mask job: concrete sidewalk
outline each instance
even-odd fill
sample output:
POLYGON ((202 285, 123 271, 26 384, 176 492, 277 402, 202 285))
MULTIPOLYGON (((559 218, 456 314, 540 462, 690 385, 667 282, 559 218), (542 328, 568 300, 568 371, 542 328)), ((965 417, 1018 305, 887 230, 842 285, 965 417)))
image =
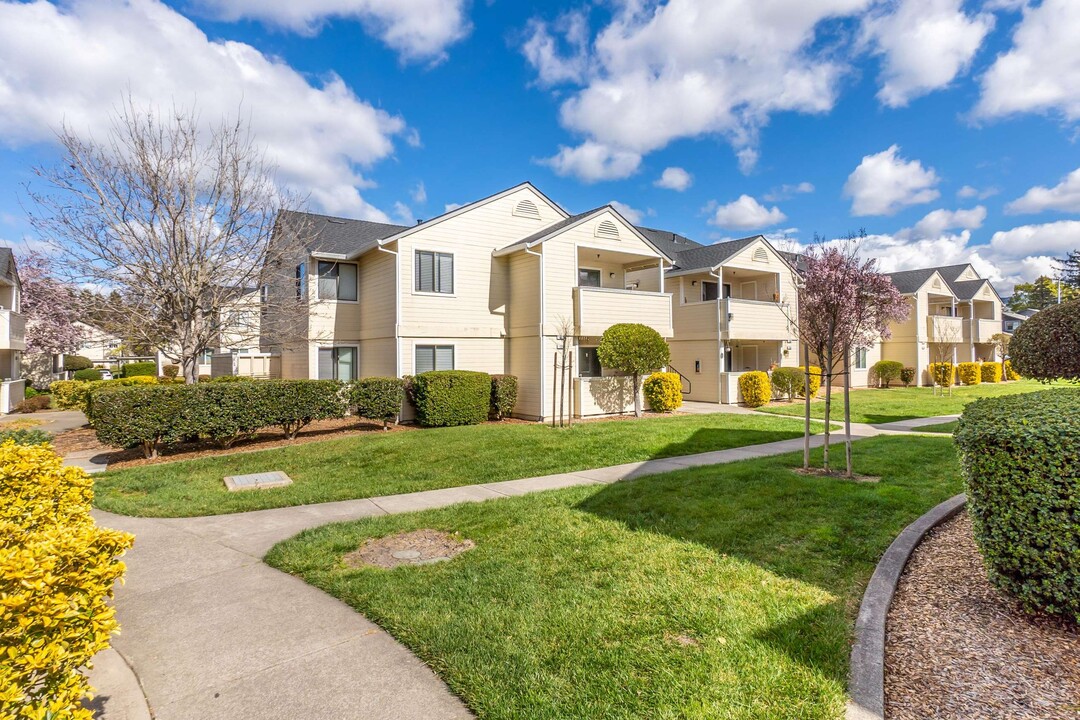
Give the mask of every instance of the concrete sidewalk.
MULTIPOLYGON (((99 523, 136 534, 135 548, 125 558, 128 568, 126 585, 117 591, 116 604, 122 628, 113 645, 136 673, 156 720, 258 718, 266 720, 301 718, 364 718, 368 720, 444 720, 473 716, 429 668, 380 628, 333 597, 260 562, 267 549, 305 529, 332 522, 489 500, 578 485, 602 484, 678 470, 801 451, 802 437, 759 445, 547 476, 397 495, 218 516, 176 519, 133 518, 95 511, 99 523)), ((881 434, 878 429, 860 424, 852 428, 857 439, 881 434)), ((100 688, 103 694, 123 701, 116 689, 100 688)), ((824 439, 819 435, 810 438, 816 448, 824 439)))

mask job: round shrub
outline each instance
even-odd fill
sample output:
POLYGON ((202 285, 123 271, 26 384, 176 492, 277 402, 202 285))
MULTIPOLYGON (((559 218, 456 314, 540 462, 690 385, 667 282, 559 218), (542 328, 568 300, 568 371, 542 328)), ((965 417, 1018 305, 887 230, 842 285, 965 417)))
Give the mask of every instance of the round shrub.
POLYGON ((771 381, 773 392, 778 399, 792 400, 797 396, 801 395, 805 389, 805 373, 801 368, 787 367, 778 367, 771 372, 771 381))
POLYGON ((644 395, 651 409, 656 412, 666 413, 674 411, 682 405, 681 378, 678 373, 670 372, 660 372, 650 375, 643 384, 644 395))
POLYGON ((404 385, 401 379, 391 377, 371 377, 352 382, 349 387, 349 404, 356 408, 356 413, 359 417, 382 421, 384 429, 388 427, 388 422, 395 419, 400 415, 404 397, 404 385))
POLYGON ((738 383, 741 396, 744 403, 750 407, 759 407, 768 403, 772 395, 772 389, 768 374, 763 371, 749 371, 740 375, 738 383))
POLYGON ((136 386, 113 386, 103 391, 99 389, 93 392, 86 411, 89 420, 101 442, 112 447, 141 447, 146 458, 156 457, 161 443, 176 441, 185 435, 184 413, 191 400, 190 386, 177 385, 155 386, 136 386))
POLYGON ((164 377, 171 378, 176 378, 179 374, 180 366, 175 364, 167 364, 162 367, 162 373, 164 377))
POLYGON ((1021 378, 1020 374, 1013 369, 1011 360, 1005 360, 1003 364, 1003 372, 1005 380, 1012 381, 1020 380, 1021 378))
POLYGON ((902 372, 904 368, 901 362, 890 360, 880 360, 873 365, 870 369, 869 376, 872 382, 876 382, 878 386, 888 388, 891 382, 899 380, 902 372))
POLYGON ((641 388, 641 377, 668 365, 670 360, 670 349, 668 344, 656 330, 644 324, 628 323, 619 323, 611 326, 604 332, 597 350, 597 356, 602 366, 633 376, 635 415, 641 416, 640 392, 641 388))
POLYGON ((974 362, 962 362, 957 365, 956 375, 961 383, 965 385, 976 385, 981 383, 981 376, 980 363, 974 362))
POLYGON ((73 372, 94 367, 93 364, 89 359, 82 356, 74 355, 65 355, 63 361, 63 371, 73 372))
MULTIPOLYGON (((810 398, 816 397, 822 383, 823 374, 821 368, 816 366, 809 366, 808 371, 806 366, 800 366, 799 370, 806 375, 807 371, 809 375, 810 391, 810 398)), ((799 397, 803 397, 805 392, 805 376, 799 382, 797 394, 799 397)))
POLYGON ((487 373, 470 371, 451 370, 424 372, 412 378, 412 389, 418 420, 424 426, 437 427, 479 424, 487 420, 490 408, 491 380, 487 373))
POLYGON ((135 362, 124 364, 120 369, 120 377, 125 378, 140 376, 152 376, 156 377, 158 373, 157 368, 157 363, 152 361, 135 362))
POLYGON ((497 420, 501 420, 511 415, 517 402, 519 382, 517 376, 511 375, 497 374, 491 376, 491 395, 490 418, 497 420))
POLYGON ((981 381, 985 383, 997 383, 1001 382, 1003 373, 1002 364, 995 362, 985 362, 981 364, 980 373, 981 381))
POLYGON ((93 381, 102 379, 102 375, 100 370, 96 368, 85 368, 77 371, 73 373, 72 378, 78 381, 93 381))
POLYGON ((912 367, 902 367, 900 375, 900 380, 905 388, 910 386, 913 381, 914 383, 917 374, 916 369, 912 367))
POLYGON ((267 380, 240 384, 243 392, 253 393, 263 401, 268 412, 266 426, 279 426, 289 439, 294 439, 302 428, 314 421, 344 417, 347 411, 347 400, 343 383, 336 380, 267 380))
POLYGON ((1020 325, 1016 330, 1009 345, 1009 352, 1013 367, 1021 376, 1047 381, 1063 378, 1080 382, 1080 300, 1074 300, 1049 307, 1037 313, 1020 325))
POLYGON ((22 401, 17 404, 14 408, 16 412, 25 413, 32 413, 49 408, 51 403, 51 396, 44 394, 35 394, 37 395, 27 397, 22 401))
POLYGON ((934 384, 944 387, 950 386, 954 384, 956 379, 956 367, 950 362, 940 362, 938 363, 931 363, 928 367, 928 371, 934 384))
POLYGON ((1080 389, 1061 389, 979 400, 966 405, 954 437, 959 450, 976 538, 993 583, 1016 596, 1026 608, 1080 621, 1080 485, 1080 389))

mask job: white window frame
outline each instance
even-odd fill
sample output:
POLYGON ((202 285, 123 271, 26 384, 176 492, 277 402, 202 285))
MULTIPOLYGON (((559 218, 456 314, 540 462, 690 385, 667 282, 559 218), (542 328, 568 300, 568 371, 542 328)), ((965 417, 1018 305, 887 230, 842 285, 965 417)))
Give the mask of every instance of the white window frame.
POLYGON ((599 374, 595 375, 584 375, 582 372, 584 365, 581 360, 581 352, 584 350, 597 350, 597 346, 583 345, 578 345, 577 350, 578 378, 584 378, 603 377, 603 367, 600 363, 597 355, 597 363, 600 370, 599 374))
MULTIPOLYGON (((316 379, 328 379, 318 377, 319 353, 324 350, 328 350, 332 351, 342 349, 354 349, 354 367, 353 369, 355 377, 343 380, 341 381, 346 382, 360 378, 360 366, 359 368, 360 359, 359 346, 356 344, 343 344, 325 345, 317 346, 315 363, 316 379)), ((337 363, 336 359, 333 363, 336 373, 337 363)), ((328 378, 335 379, 341 380, 341 378, 328 378)))
POLYGON ((869 365, 868 358, 869 348, 855 348, 854 369, 859 370, 867 370, 869 365))
MULTIPOLYGON (((326 303, 359 304, 359 263, 331 260, 317 259, 315 266, 315 295, 316 301, 326 303), (320 298, 320 289, 321 275, 319 271, 319 266, 325 263, 339 266, 344 265, 350 265, 356 267, 355 300, 346 300, 339 297, 331 298, 320 298)), ((336 295, 340 295, 341 281, 340 272, 337 278, 336 291, 336 295)))
POLYGON ((432 348, 436 350, 433 365, 434 368, 437 372, 437 352, 438 348, 450 348, 452 356, 452 366, 449 370, 457 370, 456 361, 457 357, 456 350, 456 344, 448 343, 433 342, 431 343, 418 343, 413 345, 413 374, 419 374, 417 371, 417 354, 420 348, 432 348))
POLYGON ((413 262, 411 270, 412 280, 411 284, 412 290, 412 294, 418 295, 438 297, 457 297, 456 291, 458 287, 456 253, 447 251, 443 249, 437 249, 425 247, 414 247, 413 252, 413 262), (451 276, 452 292, 448 293, 444 293, 435 291, 426 291, 418 289, 417 267, 418 257, 419 253, 432 253, 436 258, 435 265, 437 268, 437 255, 447 255, 451 257, 452 271, 451 276))

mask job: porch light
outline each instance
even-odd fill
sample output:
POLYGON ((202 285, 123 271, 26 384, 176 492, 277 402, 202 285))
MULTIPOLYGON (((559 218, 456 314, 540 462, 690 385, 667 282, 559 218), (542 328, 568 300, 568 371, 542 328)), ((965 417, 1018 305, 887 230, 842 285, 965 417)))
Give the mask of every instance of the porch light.
POLYGON ((609 272, 609 278, 612 279, 615 277, 615 273, 613 272, 609 272))
POLYGON ((692 286, 696 286, 697 285, 697 281, 696 280, 692 280, 691 284, 692 286))

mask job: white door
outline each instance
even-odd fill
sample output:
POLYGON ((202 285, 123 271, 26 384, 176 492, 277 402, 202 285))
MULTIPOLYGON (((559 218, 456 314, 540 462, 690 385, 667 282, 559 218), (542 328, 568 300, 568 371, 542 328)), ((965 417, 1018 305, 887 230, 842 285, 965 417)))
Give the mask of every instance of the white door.
POLYGON ((756 281, 749 281, 741 283, 741 289, 742 297, 745 299, 757 300, 757 285, 756 281))

